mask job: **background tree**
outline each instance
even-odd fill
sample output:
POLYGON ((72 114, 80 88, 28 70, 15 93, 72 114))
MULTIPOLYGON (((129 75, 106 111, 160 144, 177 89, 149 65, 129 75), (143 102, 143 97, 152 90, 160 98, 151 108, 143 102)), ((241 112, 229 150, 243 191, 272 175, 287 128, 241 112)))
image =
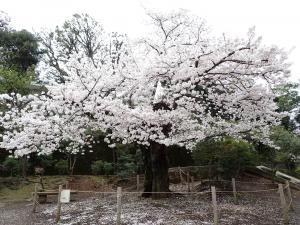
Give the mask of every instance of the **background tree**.
POLYGON ((296 160, 300 155, 300 139, 299 137, 283 127, 275 127, 274 129, 271 137, 274 142, 279 148, 277 151, 277 162, 282 163, 286 166, 287 169, 291 171, 295 169, 296 165, 296 160))
POLYGON ((281 112, 285 112, 289 114, 282 118, 282 126, 283 126, 288 130, 292 131, 296 129, 297 127, 297 123, 299 123, 298 119, 300 114, 300 108, 299 110, 300 104, 300 97, 297 88, 299 88, 299 85, 295 83, 289 83, 283 86, 279 87, 278 88, 280 95, 275 100, 278 106, 278 111, 281 112))
POLYGON ((38 61, 38 57, 40 53, 38 49, 38 45, 37 40, 33 34, 25 30, 18 31, 12 30, 0 30, 0 44, 1 48, 0 57, 0 65, 7 68, 12 69, 19 71, 24 72, 29 68, 36 65, 38 61))
MULTIPOLYGON (((41 88, 36 89, 32 83, 36 76, 34 70, 39 58, 40 52, 38 49, 38 45, 37 40, 33 34, 25 30, 17 31, 9 27, 9 20, 7 16, 0 12, 0 94, 2 94, 0 101, 0 109, 3 114, 12 107, 13 107, 20 112, 30 100, 26 97, 28 94, 40 91, 41 88)), ((23 176, 26 176, 27 166, 27 157, 24 157, 20 159, 22 166, 22 172, 23 176)), ((1 152, 0 156, 0 160, 5 158, 8 154, 1 152)))
POLYGON ((233 177, 238 177, 240 173, 248 167, 254 166, 259 163, 259 157, 253 146, 249 143, 243 140, 235 140, 232 138, 226 137, 219 140, 212 140, 198 143, 196 147, 192 153, 196 165, 204 165, 215 166, 219 172, 222 177, 226 179, 233 177))

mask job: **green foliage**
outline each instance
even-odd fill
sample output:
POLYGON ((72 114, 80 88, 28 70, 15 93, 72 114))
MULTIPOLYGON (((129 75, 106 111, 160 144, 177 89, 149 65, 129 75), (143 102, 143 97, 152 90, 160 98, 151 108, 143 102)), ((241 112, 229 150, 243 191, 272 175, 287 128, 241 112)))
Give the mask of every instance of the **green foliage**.
POLYGON ((37 157, 34 161, 36 165, 41 167, 44 168, 45 172, 45 174, 49 174, 53 173, 55 169, 54 168, 56 160, 53 157, 53 155, 41 155, 37 157))
POLYGON ((114 168, 113 167, 112 163, 106 162, 104 162, 103 165, 103 171, 105 175, 112 175, 113 173, 114 168))
POLYGON ((24 72, 29 68, 37 64, 40 52, 39 53, 37 39, 29 32, 25 30, 18 31, 10 30, 0 30, 0 46, 1 50, 0 55, 0 65, 1 65, 7 68, 13 69, 24 72))
POLYGON ((58 174, 63 175, 68 174, 69 170, 68 161, 66 160, 60 160, 54 165, 56 166, 54 166, 58 173, 58 174))
POLYGON ((19 72, 11 69, 3 68, 0 67, 0 93, 18 93, 24 95, 29 94, 30 90, 30 86, 32 81, 34 77, 34 71, 32 68, 25 72, 19 72))
POLYGON ((296 90, 299 86, 299 85, 294 83, 290 83, 282 87, 279 87, 278 90, 281 94, 280 96, 275 99, 276 104, 277 102, 278 107, 278 111, 282 112, 286 111, 290 111, 298 106, 300 102, 300 96, 298 95, 298 91, 296 90))
POLYGON ((212 140, 199 143, 198 144, 192 153, 194 160, 197 165, 217 165, 223 177, 226 178, 234 177, 246 167, 256 165, 258 161, 258 157, 252 145, 245 141, 240 140, 236 140, 227 137, 221 140, 212 140))
POLYGON ((94 161, 91 166, 92 173, 96 175, 109 175, 113 174, 113 167, 112 163, 107 162, 100 160, 96 160, 98 161, 94 161))
POLYGON ((139 174, 144 172, 144 164, 142 152, 140 148, 137 148, 135 154, 134 159, 136 163, 136 172, 139 174))
POLYGON ((279 127, 274 127, 273 130, 271 137, 275 145, 276 145, 281 148, 276 152, 276 156, 275 161, 277 163, 284 163, 287 169, 291 170, 295 169, 296 157, 300 155, 300 138, 288 130, 281 126, 277 126, 279 127))
POLYGON ((279 92, 280 96, 275 99, 276 104, 277 103, 279 113, 280 112, 291 112, 291 111, 296 109, 297 110, 293 112, 296 113, 296 114, 295 121, 293 120, 288 116, 282 118, 281 124, 288 130, 293 130, 297 127, 296 126, 295 122, 296 120, 299 124, 300 118, 300 113, 299 109, 300 103, 300 97, 297 88, 299 88, 299 85, 294 83, 289 83, 289 84, 277 88, 278 93, 279 92))
POLYGON ((276 145, 279 146, 282 151, 287 151, 294 154, 299 154, 300 152, 300 138, 291 132, 287 130, 283 127, 282 126, 278 126, 273 128, 271 138, 276 145))
POLYGON ((300 165, 298 165, 295 170, 296 173, 300 175, 300 165))
POLYGON ((51 167, 54 163, 55 162, 52 155, 41 155, 40 157, 39 155, 40 166, 43 168, 51 167))
POLYGON ((118 171, 117 174, 122 177, 129 177, 135 174, 136 174, 137 167, 135 163, 134 155, 128 154, 127 155, 125 151, 125 153, 121 153, 121 154, 118 159, 117 168, 118 171))
POLYGON ((7 157, 3 163, 4 168, 9 172, 10 176, 14 176, 19 175, 20 171, 20 164, 18 160, 14 158, 7 157))
POLYGON ((91 166, 92 173, 96 175, 98 175, 103 174, 104 168, 103 170, 104 164, 105 163, 101 160, 96 160, 98 161, 94 161, 91 166))

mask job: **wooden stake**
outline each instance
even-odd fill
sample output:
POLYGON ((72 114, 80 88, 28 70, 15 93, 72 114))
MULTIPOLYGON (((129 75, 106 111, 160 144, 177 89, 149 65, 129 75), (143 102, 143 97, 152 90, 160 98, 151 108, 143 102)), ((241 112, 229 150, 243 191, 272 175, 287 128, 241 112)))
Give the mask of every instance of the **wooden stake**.
POLYGON ((287 208, 286 201, 283 189, 283 185, 282 184, 278 184, 278 188, 280 196, 281 207, 283 218, 283 220, 284 224, 288 224, 288 212, 287 208))
POLYGON ((137 192, 139 192, 140 180, 139 176, 138 174, 136 178, 137 186, 137 192))
POLYGON ((188 171, 187 174, 187 186, 188 192, 192 191, 190 189, 190 175, 188 171))
POLYGON ((36 211, 37 204, 38 198, 37 194, 38 184, 35 184, 35 186, 33 198, 33 207, 32 212, 35 213, 36 211))
POLYGON ((212 199, 213 208, 214 220, 214 225, 218 225, 219 224, 218 219, 218 214, 217 205, 216 194, 216 190, 214 186, 211 187, 212 199))
POLYGON ((180 178, 181 185, 183 182, 183 178, 182 174, 181 169, 182 168, 178 167, 180 178))
POLYGON ((104 190, 104 177, 102 175, 101 180, 101 185, 104 190))
POLYGON ((121 225, 121 201, 122 193, 122 189, 123 188, 119 187, 117 189, 117 220, 116 225, 121 225))
POLYGON ((195 177, 191 176, 191 187, 193 192, 195 188, 194 182, 194 178, 195 177))
POLYGON ((290 209, 293 210, 294 210, 293 203, 293 199, 290 187, 289 181, 285 181, 285 183, 287 187, 287 191, 289 203, 287 204, 290 204, 290 209))
POLYGON ((60 199, 61 197, 62 185, 59 185, 58 195, 57 208, 56 219, 56 223, 58 223, 60 219, 61 213, 61 203, 60 199))
POLYGON ((235 178, 232 178, 232 186, 234 199, 234 203, 237 204, 237 198, 236 185, 235 178))
POLYGON ((69 187, 69 181, 66 181, 65 185, 66 189, 69 189, 70 185, 69 187))

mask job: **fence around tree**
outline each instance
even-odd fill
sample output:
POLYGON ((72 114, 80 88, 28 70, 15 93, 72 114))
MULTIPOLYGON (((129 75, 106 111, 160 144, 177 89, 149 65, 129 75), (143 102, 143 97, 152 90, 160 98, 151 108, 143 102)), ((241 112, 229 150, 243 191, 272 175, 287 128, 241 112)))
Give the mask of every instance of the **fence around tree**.
MULTIPOLYGON (((88 190, 78 190, 74 191, 79 197, 76 202, 66 203, 60 203, 60 193, 65 188, 69 188, 68 184, 59 186, 56 206, 52 205, 52 217, 54 222, 59 222, 62 217, 67 218, 72 214, 71 219, 75 219, 78 215, 89 215, 97 221, 103 221, 103 224, 115 224, 119 225, 124 224, 139 224, 134 222, 134 220, 141 222, 138 217, 140 217, 144 220, 152 221, 152 214, 156 213, 156 217, 162 217, 171 222, 165 224, 174 224, 174 221, 179 221, 192 220, 202 222, 209 222, 215 225, 224 224, 230 224, 234 219, 229 219, 236 214, 240 216, 239 220, 246 219, 241 217, 248 215, 246 211, 257 210, 255 219, 260 220, 268 220, 273 221, 275 225, 279 223, 289 224, 290 218, 290 212, 293 208, 293 198, 291 189, 288 181, 284 184, 269 182, 241 181, 234 178, 230 180, 198 180, 188 172, 183 171, 179 168, 177 172, 180 183, 170 185, 171 192, 164 192, 164 194, 169 194, 170 198, 159 201, 141 199, 143 176, 139 175, 122 179, 129 180, 137 185, 134 187, 116 187, 110 190, 103 188, 102 191, 88 190), (99 210, 100 214, 91 211, 99 210), (186 209, 184 205, 189 205, 186 209), (104 212, 108 213, 105 217, 104 212), (201 188, 207 188, 202 191, 201 188), (233 207, 235 211, 230 210, 233 207), (259 216, 262 211, 261 218, 259 216)), ((41 206, 38 200, 38 192, 36 187, 33 197, 33 212, 37 212, 37 208, 41 206)))

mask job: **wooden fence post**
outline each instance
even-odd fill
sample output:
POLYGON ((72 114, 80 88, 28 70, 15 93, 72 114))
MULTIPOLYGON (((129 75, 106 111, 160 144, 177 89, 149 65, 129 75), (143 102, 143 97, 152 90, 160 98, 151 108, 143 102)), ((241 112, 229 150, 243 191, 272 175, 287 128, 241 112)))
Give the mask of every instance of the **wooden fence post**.
POLYGON ((288 224, 288 213, 286 201, 284 193, 283 186, 282 184, 278 184, 278 188, 280 196, 281 207, 283 218, 283 220, 284 224, 288 224))
POLYGON ((285 183, 287 187, 287 191, 289 203, 288 204, 290 205, 290 209, 293 210, 294 210, 293 205, 293 199, 290 187, 289 181, 285 181, 285 183))
POLYGON ((237 198, 236 185, 235 178, 232 178, 232 186, 234 199, 234 203, 237 204, 237 198))
POLYGON ((194 176, 191 176, 191 186, 193 192, 195 188, 194 181, 194 176))
POLYGON ((119 187, 117 189, 117 220, 116 225, 121 225, 121 203, 122 193, 122 189, 123 188, 119 187))
POLYGON ((187 187, 189 193, 190 191, 190 175, 188 171, 187 173, 187 187))
POLYGON ((35 187, 33 197, 33 207, 32 212, 35 213, 36 212, 37 202, 38 204, 38 199, 37 192, 38 184, 35 184, 35 187))
POLYGON ((182 172, 180 167, 178 167, 180 178, 181 185, 183 182, 184 184, 183 179, 182 172))
POLYGON ((66 189, 69 189, 70 188, 69 181, 66 181, 65 185, 66 189))
POLYGON ((137 192, 139 192, 140 180, 140 178, 138 174, 136 177, 137 188, 137 192))
POLYGON ((61 197, 62 185, 59 185, 58 195, 57 208, 56 219, 56 223, 58 223, 60 219, 61 213, 61 203, 60 199, 61 197))
POLYGON ((211 187, 212 199, 213 208, 214 220, 214 225, 218 225, 219 224, 218 219, 218 214, 217 205, 216 194, 216 190, 214 186, 211 187))

